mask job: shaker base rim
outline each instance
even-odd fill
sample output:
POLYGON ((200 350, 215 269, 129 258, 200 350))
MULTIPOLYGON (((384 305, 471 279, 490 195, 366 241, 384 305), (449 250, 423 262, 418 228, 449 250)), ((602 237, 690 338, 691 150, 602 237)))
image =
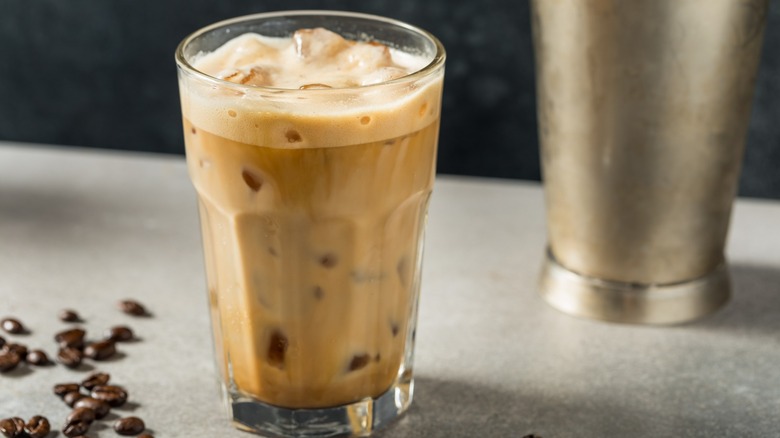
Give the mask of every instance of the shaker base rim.
POLYGON ((731 287, 728 269, 725 261, 705 276, 688 281, 671 284, 637 284, 612 281, 581 275, 569 270, 557 262, 548 250, 540 278, 540 294, 550 305, 558 310, 575 316, 621 323, 658 325, 677 324, 687 322, 708 315, 721 307, 729 300, 731 287))

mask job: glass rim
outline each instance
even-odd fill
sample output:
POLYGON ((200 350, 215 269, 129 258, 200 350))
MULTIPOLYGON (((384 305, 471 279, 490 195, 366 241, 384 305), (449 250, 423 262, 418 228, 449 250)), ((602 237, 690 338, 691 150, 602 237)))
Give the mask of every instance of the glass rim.
POLYGON ((334 93, 343 92, 366 91, 389 85, 412 82, 431 75, 443 67, 446 57, 445 49, 439 39, 426 30, 399 20, 376 15, 345 11, 325 10, 291 10, 267 12, 240 16, 216 22, 195 31, 184 38, 178 45, 175 52, 175 60, 178 67, 184 71, 214 85, 256 92, 267 91, 271 92, 302 93, 309 95, 316 93, 334 93), (239 23, 257 20, 292 16, 321 16, 358 18, 387 24, 411 31, 426 38, 434 44, 436 52, 432 60, 422 68, 406 75, 387 81, 368 85, 321 89, 297 89, 241 84, 232 82, 209 75, 197 69, 191 65, 184 55, 184 49, 192 42, 205 33, 239 23))

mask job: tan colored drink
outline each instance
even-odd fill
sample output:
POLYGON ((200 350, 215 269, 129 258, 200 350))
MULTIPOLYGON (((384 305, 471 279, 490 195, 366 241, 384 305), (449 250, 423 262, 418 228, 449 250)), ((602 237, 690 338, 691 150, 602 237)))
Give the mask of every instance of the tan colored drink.
MULTIPOLYGON (((373 403, 389 392, 396 410, 378 423, 369 412, 360 426, 352 424, 340 432, 368 433, 373 427, 405 410, 411 400, 411 367, 424 223, 434 177, 442 81, 441 64, 432 72, 411 74, 441 61, 435 40, 427 52, 406 53, 364 35, 361 42, 350 41, 321 28, 300 30, 287 38, 243 34, 211 53, 194 55, 187 62, 203 77, 179 74, 189 171, 199 196, 210 301, 218 361, 236 421, 253 430, 267 430, 256 417, 265 415, 253 406, 246 419, 247 401, 293 411, 330 408, 357 403, 373 403)), ((281 433, 302 434, 288 425, 281 433)))

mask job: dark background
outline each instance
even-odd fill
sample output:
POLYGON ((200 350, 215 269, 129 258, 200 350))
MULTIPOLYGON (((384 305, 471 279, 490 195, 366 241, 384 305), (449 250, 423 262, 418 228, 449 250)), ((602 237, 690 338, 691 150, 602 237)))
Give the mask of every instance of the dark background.
MULTIPOLYGON (((464 1, 430 0, 251 0, 0 0, 0 140, 7 140, 182 154, 183 148, 175 67, 173 57, 175 47, 186 34, 215 21, 244 14, 289 9, 332 9, 364 12, 390 16, 425 28, 442 39, 448 55, 438 171, 446 173, 539 180, 534 88, 533 58, 527 1, 509 0, 464 1)), ((770 13, 740 189, 741 195, 780 198, 780 89, 780 5, 774 1, 770 13)))

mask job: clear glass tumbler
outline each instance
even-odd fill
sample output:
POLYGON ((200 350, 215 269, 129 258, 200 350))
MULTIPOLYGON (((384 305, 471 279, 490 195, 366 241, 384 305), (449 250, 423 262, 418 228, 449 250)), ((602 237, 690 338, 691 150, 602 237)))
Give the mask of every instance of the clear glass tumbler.
POLYGON ((176 51, 188 170, 198 194, 215 349, 225 403, 236 427, 270 436, 331 436, 341 434, 367 435, 407 409, 413 396, 412 364, 425 222, 435 171, 445 53, 440 41, 425 31, 394 20, 353 13, 318 11, 264 13, 220 22, 195 32, 184 40, 176 51), (192 66, 193 58, 209 52, 247 31, 270 37, 287 37, 299 29, 323 27, 351 40, 375 41, 425 59, 425 67, 404 77, 368 86, 341 88, 282 89, 233 83, 204 74, 192 66))

